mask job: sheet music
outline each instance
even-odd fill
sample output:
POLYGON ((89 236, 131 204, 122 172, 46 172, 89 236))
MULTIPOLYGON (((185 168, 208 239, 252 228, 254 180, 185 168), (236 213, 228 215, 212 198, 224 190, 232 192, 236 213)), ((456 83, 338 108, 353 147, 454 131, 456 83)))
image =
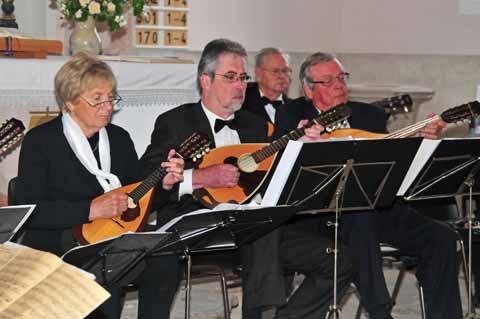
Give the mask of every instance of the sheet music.
POLYGON ((397 193, 397 196, 403 196, 427 162, 432 155, 435 150, 438 146, 442 140, 437 140, 423 139, 422 143, 419 148, 413 160, 397 193))
POLYGON ((286 182, 303 145, 303 141, 293 141, 289 141, 285 150, 276 169, 261 203, 261 207, 269 206, 273 206, 277 205, 280 196, 282 192, 286 182))
POLYGON ((7 244, 9 245, 0 245, 0 318, 23 318, 27 319, 42 318, 65 318, 78 319, 83 318, 110 296, 108 292, 93 280, 85 276, 85 272, 64 262, 58 257, 52 254, 29 248, 24 246, 7 244))

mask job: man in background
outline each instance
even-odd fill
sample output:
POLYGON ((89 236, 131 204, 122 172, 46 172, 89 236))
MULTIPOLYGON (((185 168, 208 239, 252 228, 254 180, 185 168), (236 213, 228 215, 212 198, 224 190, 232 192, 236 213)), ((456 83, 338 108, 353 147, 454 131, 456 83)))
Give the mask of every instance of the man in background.
POLYGON ((287 95, 288 90, 291 82, 291 70, 289 66, 289 58, 288 54, 283 53, 280 49, 272 47, 268 47, 259 51, 255 58, 255 76, 256 82, 252 82, 248 83, 244 102, 242 108, 259 115, 270 123, 274 123, 275 117, 275 112, 278 107, 290 100, 287 95))

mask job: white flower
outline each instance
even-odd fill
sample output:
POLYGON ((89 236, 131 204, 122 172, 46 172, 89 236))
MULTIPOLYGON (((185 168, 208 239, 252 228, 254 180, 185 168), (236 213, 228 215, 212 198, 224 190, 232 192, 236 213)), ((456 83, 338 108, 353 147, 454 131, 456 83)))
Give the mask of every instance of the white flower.
POLYGON ((80 8, 75 14, 76 19, 77 18, 81 18, 82 16, 82 12, 80 8))
POLYGON ((99 14, 101 10, 100 8, 100 4, 94 1, 93 1, 89 4, 88 8, 89 12, 91 15, 95 14, 99 14))
POLYGON ((127 23, 127 19, 122 15, 117 15, 119 16, 115 16, 115 23, 116 21, 119 25, 121 27, 125 26, 127 23))
POLYGON ((114 13, 116 8, 115 4, 111 2, 109 2, 107 6, 107 11, 110 13, 114 13))
POLYGON ((79 2, 82 7, 86 7, 90 2, 92 0, 79 0, 79 2))

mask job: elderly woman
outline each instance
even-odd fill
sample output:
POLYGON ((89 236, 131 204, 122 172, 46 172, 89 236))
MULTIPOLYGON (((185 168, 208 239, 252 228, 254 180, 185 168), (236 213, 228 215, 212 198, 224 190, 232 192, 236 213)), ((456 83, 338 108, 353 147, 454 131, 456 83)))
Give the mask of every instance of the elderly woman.
MULTIPOLYGON (((138 181, 140 174, 140 167, 132 140, 126 131, 110 122, 114 106, 121 100, 116 93, 116 80, 109 65, 85 53, 79 53, 71 58, 59 71, 55 78, 55 95, 62 112, 58 118, 33 129, 25 136, 20 155, 16 199, 19 203, 36 204, 35 210, 27 225, 22 243, 31 247, 61 255, 76 244, 71 231, 72 227, 98 219, 117 218, 127 209, 127 195, 117 193, 107 194, 99 200, 94 198, 113 189, 138 181)), ((139 290, 139 318, 168 318, 171 303, 176 290, 180 275, 177 256, 147 258, 145 268, 135 280, 139 290)), ((168 172, 162 182, 163 191, 168 191, 176 183, 183 180, 183 160, 172 157, 176 153, 171 150, 167 161, 161 164, 168 172)), ((113 296, 94 312, 95 317, 106 318, 120 318, 121 306, 121 291, 118 286, 108 289, 113 296)))

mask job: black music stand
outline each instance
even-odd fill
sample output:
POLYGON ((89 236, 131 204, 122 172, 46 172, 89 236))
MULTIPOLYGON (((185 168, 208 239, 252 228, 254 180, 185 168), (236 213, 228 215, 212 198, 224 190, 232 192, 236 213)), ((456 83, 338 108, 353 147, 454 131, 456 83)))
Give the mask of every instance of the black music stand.
POLYGON ((186 214, 175 219, 160 228, 160 231, 172 232, 180 239, 166 244, 155 254, 162 254, 173 251, 181 253, 185 256, 187 263, 185 318, 190 318, 191 283, 190 277, 191 271, 191 253, 241 248, 244 245, 252 242, 277 228, 297 213, 297 209, 288 206, 266 207, 258 207, 252 208, 247 206, 226 204, 217 206, 214 210, 202 210, 186 214))
POLYGON ((128 284, 133 278, 130 277, 130 272, 142 262, 144 257, 170 243, 178 241, 178 237, 174 234, 166 233, 147 232, 143 233, 125 233, 120 236, 89 245, 76 247, 70 250, 62 256, 63 260, 84 270, 94 274, 97 282, 105 287, 109 287, 115 284, 120 286, 128 284))
POLYGON ((463 197, 469 196, 469 209, 467 209, 468 235, 468 245, 469 249, 468 266, 468 310, 465 318, 480 318, 475 312, 472 306, 472 273, 471 268, 473 212, 472 203, 473 195, 480 195, 480 183, 479 179, 480 163, 480 139, 476 138, 469 138, 467 139, 445 139, 435 146, 435 141, 424 141, 425 144, 432 144, 431 146, 426 145, 425 149, 430 149, 430 151, 425 151, 422 159, 412 165, 416 165, 416 178, 414 173, 411 180, 406 182, 412 184, 402 185, 405 190, 409 186, 403 195, 406 201, 418 201, 433 200, 441 198, 456 199, 458 208, 463 212, 463 197))
MULTIPOLYGON (((464 196, 469 196, 469 188, 464 184, 466 176, 472 173, 476 176, 477 169, 474 168, 480 160, 480 138, 468 138, 466 139, 444 139, 441 141, 426 141, 422 144, 421 151, 424 146, 423 144, 434 144, 429 148, 434 148, 433 153, 430 150, 431 156, 426 150, 423 161, 412 164, 417 166, 418 172, 405 192, 398 195, 403 195, 404 199, 408 201, 424 200, 464 196)), ((480 183, 473 183, 475 184, 472 190, 474 195, 480 194, 480 183)))
POLYGON ((267 190, 262 204, 274 205, 278 203, 290 205, 297 208, 303 213, 318 213, 335 212, 335 222, 331 223, 335 228, 334 248, 327 251, 334 254, 334 274, 333 303, 326 318, 339 318, 339 309, 337 303, 337 279, 338 233, 340 212, 368 210, 391 205, 398 189, 414 157, 421 142, 419 138, 408 139, 348 140, 310 143, 290 142, 280 160, 267 190))
POLYGON ((27 220, 33 211, 36 205, 18 205, 16 206, 9 206, 0 208, 0 244, 11 240, 18 232, 27 220))

